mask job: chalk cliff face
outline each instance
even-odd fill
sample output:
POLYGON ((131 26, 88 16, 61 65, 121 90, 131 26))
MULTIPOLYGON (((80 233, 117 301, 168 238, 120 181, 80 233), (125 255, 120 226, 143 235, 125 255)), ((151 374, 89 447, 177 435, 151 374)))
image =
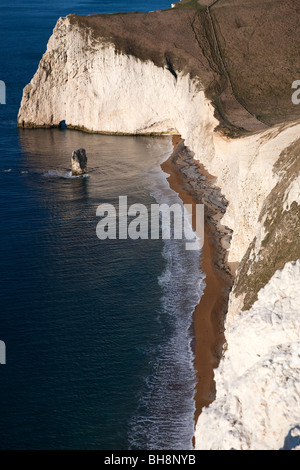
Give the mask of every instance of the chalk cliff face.
POLYGON ((237 316, 234 323, 227 331, 228 349, 222 362, 216 372, 217 390, 217 399, 202 414, 199 419, 196 434, 196 449, 209 450, 253 450, 300 449, 299 402, 299 371, 300 367, 299 316, 300 297, 299 293, 300 259, 296 262, 287 263, 283 270, 277 272, 266 286, 259 292, 258 299, 250 310, 237 316))
POLYGON ((80 128, 94 132, 129 134, 146 134, 179 133, 179 128, 188 130, 194 115, 201 117, 198 121, 198 128, 201 132, 202 123, 212 126, 215 120, 209 125, 207 116, 211 116, 211 105, 202 92, 196 92, 196 86, 187 75, 180 74, 176 77, 166 68, 157 67, 151 61, 143 62, 133 57, 117 52, 113 44, 96 40, 88 31, 83 31, 76 25, 71 25, 69 17, 59 20, 34 78, 25 89, 18 118, 19 125, 30 126, 59 126, 61 121, 65 121, 68 127, 80 128))
POLYGON ((218 394, 215 403, 200 416, 196 436, 196 448, 255 448, 261 445, 267 448, 279 448, 290 430, 299 424, 300 417, 294 410, 299 394, 297 387, 300 374, 297 344, 299 340, 299 297, 296 293, 300 278, 299 263, 285 265, 300 258, 299 226, 300 210, 300 140, 300 123, 280 124, 237 138, 231 138, 216 130, 219 124, 213 104, 207 96, 207 73, 204 79, 170 63, 169 59, 160 63, 125 51, 105 33, 95 35, 92 28, 84 27, 72 16, 59 19, 37 71, 30 84, 25 87, 18 118, 19 127, 44 127, 58 126, 64 120, 68 126, 94 132, 129 134, 181 134, 194 156, 216 179, 216 183, 229 204, 221 223, 234 231, 228 255, 228 262, 238 264, 236 279, 230 298, 226 327, 227 351, 216 376, 218 394), (211 437, 218 426, 222 428, 222 442, 216 443, 211 437), (282 396, 275 389, 278 382, 287 398, 281 406, 277 406, 282 396), (260 400, 256 410, 256 419, 250 419, 253 403, 258 395, 260 400), (271 396, 275 409, 275 419, 271 418, 268 401, 271 396), (289 287, 282 298, 279 285, 289 287), (292 373, 284 384, 290 365, 292 373), (255 437, 258 420, 260 434, 255 437), (260 384, 252 379, 256 373, 260 384))

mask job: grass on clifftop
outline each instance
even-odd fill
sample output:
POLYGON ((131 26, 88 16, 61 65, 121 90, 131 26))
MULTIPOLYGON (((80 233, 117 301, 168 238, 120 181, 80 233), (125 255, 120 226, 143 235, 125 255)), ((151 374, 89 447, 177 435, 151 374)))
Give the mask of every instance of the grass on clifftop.
POLYGON ((169 68, 167 63, 171 62, 173 70, 187 74, 201 82, 208 99, 212 101, 216 110, 216 116, 223 125, 219 128, 232 138, 240 135, 243 129, 247 132, 256 132, 280 123, 292 122, 299 119, 299 108, 292 103, 292 93, 291 86, 297 75, 300 65, 300 37, 297 33, 300 16, 300 11, 295 1, 285 2, 278 0, 263 2, 259 0, 251 0, 251 9, 245 0, 219 0, 215 3, 210 0, 183 0, 174 4, 175 8, 146 13, 136 12, 105 15, 101 14, 84 17, 69 15, 70 22, 79 26, 84 30, 90 28, 96 40, 100 38, 115 44, 117 52, 132 56, 142 61, 152 61, 156 66, 169 68))
POLYGON ((176 3, 175 6, 175 8, 186 8, 201 9, 206 8, 206 6, 200 5, 198 2, 198 0, 181 0, 181 1, 176 3))

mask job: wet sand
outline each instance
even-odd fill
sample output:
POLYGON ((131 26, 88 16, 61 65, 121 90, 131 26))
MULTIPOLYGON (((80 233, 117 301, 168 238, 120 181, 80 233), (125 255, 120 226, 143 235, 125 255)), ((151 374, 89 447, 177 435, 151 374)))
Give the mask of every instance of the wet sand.
MULTIPOLYGON (((227 311, 229 291, 232 285, 232 277, 226 265, 226 251, 222 246, 222 237, 218 231, 216 224, 210 220, 210 209, 205 204, 205 222, 201 266, 206 276, 205 280, 206 286, 202 297, 194 312, 195 358, 195 366, 197 382, 195 393, 195 425, 203 407, 210 405, 215 397, 214 369, 218 366, 221 357, 223 345, 225 341, 224 332, 224 322, 227 311)), ((169 174, 168 180, 171 188, 177 192, 185 204, 199 204, 203 202, 201 192, 197 194, 177 164, 175 156, 179 151, 179 144, 183 142, 180 136, 173 136, 174 151, 168 160, 162 164, 162 170, 169 174)), ((193 216, 193 225, 195 228, 195 216, 193 216)), ((210 176, 206 173, 206 179, 209 180, 210 176)))

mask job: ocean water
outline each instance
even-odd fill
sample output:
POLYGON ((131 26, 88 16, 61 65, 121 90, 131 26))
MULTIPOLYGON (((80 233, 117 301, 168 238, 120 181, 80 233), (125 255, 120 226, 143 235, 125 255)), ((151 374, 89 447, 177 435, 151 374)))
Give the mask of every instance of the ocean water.
POLYGON ((0 366, 0 449, 190 449, 192 445, 195 377, 193 366, 193 311, 201 296, 204 276, 199 267, 199 251, 186 251, 184 240, 99 240, 96 235, 98 205, 105 202, 117 205, 119 195, 128 195, 128 204, 143 203, 150 209, 150 204, 180 202, 176 193, 170 189, 160 164, 171 153, 170 137, 123 137, 86 134, 78 131, 16 129, 16 118, 24 86, 29 82, 37 67, 58 17, 71 13, 85 14, 121 11, 144 11, 167 8, 171 5, 165 1, 138 2, 112 1, 15 1, 9 4, 0 0, 0 79, 6 83, 6 105, 0 105, 0 205, 1 227, 0 264, 0 339, 6 343, 8 364, 0 366), (70 158, 73 150, 84 146, 88 156, 88 173, 86 177, 73 178, 70 174, 70 158))

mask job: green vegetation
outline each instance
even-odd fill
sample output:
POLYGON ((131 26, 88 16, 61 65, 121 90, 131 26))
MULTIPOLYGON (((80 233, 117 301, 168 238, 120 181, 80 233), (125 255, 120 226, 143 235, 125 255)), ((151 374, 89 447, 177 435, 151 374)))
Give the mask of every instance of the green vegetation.
POLYGON ((300 206, 294 201, 289 208, 285 209, 284 206, 287 192, 292 183, 300 174, 300 139, 283 151, 274 167, 273 171, 279 176, 279 180, 277 184, 266 199, 264 206, 260 215, 259 221, 263 223, 266 234, 261 244, 259 252, 253 261, 253 253, 256 243, 256 237, 252 242, 240 265, 234 291, 235 296, 245 295, 243 310, 248 310, 257 299, 257 295, 260 289, 265 286, 278 269, 282 269, 287 262, 296 260, 300 258, 300 206))
POLYGON ((207 7, 205 6, 201 6, 198 2, 198 0, 181 0, 180 2, 176 2, 175 8, 187 8, 200 9, 204 9, 207 7))

